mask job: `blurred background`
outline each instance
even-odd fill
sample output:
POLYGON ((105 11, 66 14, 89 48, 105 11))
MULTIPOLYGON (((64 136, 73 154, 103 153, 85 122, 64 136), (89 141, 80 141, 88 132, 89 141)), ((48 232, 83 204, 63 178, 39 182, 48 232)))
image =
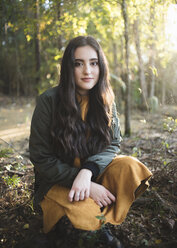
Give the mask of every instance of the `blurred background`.
MULTIPOLYGON (((4 248, 25 248, 38 247, 39 243, 46 247, 42 240, 42 217, 33 210, 33 191, 34 181, 33 166, 29 160, 29 152, 28 148, 31 118, 35 105, 37 96, 50 87, 56 86, 59 82, 61 57, 70 39, 79 35, 91 35, 97 39, 103 48, 109 64, 110 72, 110 81, 114 90, 123 136, 123 141, 121 145, 121 154, 130 155, 139 159, 153 172, 149 190, 133 204, 125 222, 119 226, 111 226, 113 233, 122 240, 126 248, 168 248, 177 247, 177 172, 176 168, 177 160, 177 1, 172 0, 62 0, 0 0, 0 196, 0 246, 4 248)), ((87 240, 72 230, 69 238, 63 237, 56 239, 56 246, 48 247, 105 248, 102 244, 96 245, 94 239, 87 240)))
POLYGON ((131 99, 131 107, 144 109, 151 108, 155 108, 161 105, 177 103, 177 6, 176 1, 170 0, 134 0, 128 1, 116 0, 90 0, 86 1, 80 0, 0 0, 0 6, 1 24, 0 33, 0 93, 12 96, 32 96, 37 95, 50 87, 58 84, 61 58, 64 50, 69 40, 74 37, 80 35, 92 35, 99 41, 105 53, 109 63, 110 71, 110 79, 116 95, 116 100, 119 105, 119 112, 123 111, 123 107, 127 88, 128 86, 131 99))

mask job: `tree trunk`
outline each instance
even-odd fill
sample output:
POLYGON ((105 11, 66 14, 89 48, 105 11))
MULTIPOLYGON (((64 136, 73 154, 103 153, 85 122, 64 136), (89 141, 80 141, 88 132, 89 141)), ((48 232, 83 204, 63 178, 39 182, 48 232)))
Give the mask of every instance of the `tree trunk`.
POLYGON ((155 67, 155 46, 154 42, 155 38, 154 35, 155 37, 154 30, 154 20, 155 10, 155 6, 152 4, 150 8, 150 22, 151 32, 151 36, 150 43, 151 41, 150 48, 150 98, 151 100, 153 96, 154 98, 155 92, 155 75, 154 71, 155 67))
MULTIPOLYGON (((4 26, 4 35, 5 45, 3 57, 4 57, 4 53, 7 59, 6 60, 7 62, 6 63, 8 62, 9 54, 9 49, 8 34, 8 30, 7 32, 8 28, 8 23, 5 23, 4 26)), ((10 96, 12 93, 12 87, 13 89, 12 84, 12 80, 8 80, 8 93, 10 96)), ((8 75, 8 79, 9 79, 9 73, 8 75)), ((2 57, 2 52, 1 55, 2 57)), ((8 67, 7 70, 8 72, 8 67)), ((1 44, 2 46, 2 43, 1 44)), ((3 52, 3 49, 2 50, 3 52)))
MULTIPOLYGON (((58 0, 56 2, 57 16, 57 20, 58 20, 60 24, 59 25, 59 30, 61 27, 61 0, 60 1, 58 0)), ((60 33, 58 36, 58 49, 61 50, 62 48, 62 36, 60 33)))
POLYGON ((148 111, 147 96, 147 86, 145 76, 144 70, 144 66, 142 58, 140 43, 139 25, 139 22, 138 17, 134 22, 134 26, 133 24, 134 29, 134 33, 136 48, 137 55, 138 59, 139 67, 139 76, 140 82, 142 93, 141 95, 142 99, 142 107, 147 109, 148 111))
POLYGON ((114 73, 118 78, 120 76, 119 69, 118 61, 117 56, 117 45, 115 41, 113 43, 113 54, 114 68, 114 73))
MULTIPOLYGON (((114 75, 118 78, 120 78, 120 68, 119 66, 117 54, 118 54, 117 49, 117 45, 115 41, 113 41, 112 46, 113 52, 112 50, 113 56, 113 63, 114 75)), ((122 92, 120 91, 120 87, 116 81, 115 80, 115 84, 114 91, 116 99, 116 103, 118 103, 119 108, 118 110, 119 112, 122 111, 122 94, 121 94, 122 92)))
POLYGON ((20 66, 19 55, 17 40, 16 36, 17 36, 16 32, 14 33, 15 49, 15 55, 16 63, 15 61, 16 65, 16 77, 15 81, 16 83, 16 96, 18 97, 20 96, 21 84, 23 80, 23 77, 20 66))
POLYGON ((131 132, 130 121, 130 77, 129 60, 129 43, 128 26, 128 18, 127 9, 126 0, 122 0, 121 9, 122 7, 122 13, 124 21, 124 29, 125 47, 125 51, 126 69, 126 84, 125 101, 125 134, 126 136, 130 136, 131 132))
POLYGON ((162 106, 165 106, 166 98, 166 83, 164 79, 163 78, 162 85, 162 106))
POLYGON ((153 43, 150 47, 150 52, 151 50, 150 57, 150 69, 151 67, 150 74, 150 83, 151 81, 150 86, 150 98, 152 98, 155 94, 155 75, 154 71, 155 67, 154 50, 155 50, 154 45, 153 43))
POLYGON ((39 21, 39 0, 35 0, 35 22, 36 20, 35 25, 35 64, 36 64, 35 68, 36 72, 36 77, 35 81, 36 85, 36 93, 38 93, 37 90, 39 86, 40 82, 40 67, 41 63, 40 48, 40 33, 39 24, 40 26, 39 21))
MULTIPOLYGON (((161 102, 162 100, 162 106, 165 106, 166 100, 166 82, 165 77, 166 71, 163 67, 162 76, 162 97, 161 102)), ((166 20, 164 12, 163 13, 163 27, 162 25, 163 29, 162 28, 163 32, 163 40, 167 39, 166 38, 165 33, 165 22, 166 20)), ((165 54, 165 48, 164 46, 163 51, 165 54)), ((164 5, 165 1, 165 0, 163 2, 164 5)))

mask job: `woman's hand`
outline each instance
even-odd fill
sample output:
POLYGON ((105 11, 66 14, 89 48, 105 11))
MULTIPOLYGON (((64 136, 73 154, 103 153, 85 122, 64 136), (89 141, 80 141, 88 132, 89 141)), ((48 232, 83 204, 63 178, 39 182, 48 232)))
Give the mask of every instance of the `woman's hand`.
POLYGON ((112 203, 113 201, 114 203, 116 199, 114 195, 102 185, 92 182, 91 181, 90 192, 90 196, 97 204, 98 205, 101 207, 106 206, 112 203))
POLYGON ((90 185, 91 181, 92 173, 90 170, 86 169, 81 169, 77 176, 76 177, 74 181, 71 189, 68 196, 70 202, 74 201, 73 200, 77 201, 84 200, 84 199, 89 197, 90 193, 90 185))

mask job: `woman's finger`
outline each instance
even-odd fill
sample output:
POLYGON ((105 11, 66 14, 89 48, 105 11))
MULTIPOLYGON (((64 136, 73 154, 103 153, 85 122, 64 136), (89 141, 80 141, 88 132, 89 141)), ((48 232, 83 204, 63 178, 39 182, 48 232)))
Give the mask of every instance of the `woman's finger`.
POLYGON ((98 206, 103 207, 102 203, 98 201, 96 203, 98 206))
POLYGON ((106 197, 105 200, 107 203, 107 204, 111 204, 113 202, 109 199, 111 198, 106 197))
POLYGON ((85 198, 89 198, 90 193, 88 189, 86 189, 85 192, 85 198))
POLYGON ((102 200, 101 202, 103 206, 107 206, 109 204, 105 201, 107 200, 102 200))
POLYGON ((71 189, 68 196, 69 201, 72 202, 73 200, 74 195, 75 191, 71 189))
POLYGON ((74 200, 77 201, 79 201, 80 195, 80 191, 76 191, 75 194, 74 200))
POLYGON ((85 196, 85 191, 83 189, 80 193, 80 200, 84 200, 85 196))
POLYGON ((107 196, 109 197, 111 201, 115 202, 116 199, 114 195, 109 191, 108 192, 107 196))

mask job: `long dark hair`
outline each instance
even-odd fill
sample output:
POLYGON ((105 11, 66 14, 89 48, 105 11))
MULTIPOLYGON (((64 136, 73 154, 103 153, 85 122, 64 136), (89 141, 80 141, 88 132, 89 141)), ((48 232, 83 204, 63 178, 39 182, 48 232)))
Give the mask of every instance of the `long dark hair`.
POLYGON ((62 60, 61 67, 60 80, 58 88, 55 113, 54 112, 51 131, 55 152, 64 162, 72 163, 74 158, 78 157, 82 160, 86 159, 89 156, 101 152, 106 146, 110 144, 110 137, 109 126, 111 118, 112 106, 114 95, 108 79, 108 68, 106 59, 102 50, 98 42, 92 36, 80 36, 71 40, 65 50, 62 60), (82 119, 80 106, 76 96, 76 89, 74 75, 74 68, 75 62, 74 53, 77 48, 87 45, 91 46, 97 53, 99 69, 99 78, 97 83, 89 92, 89 107, 86 119, 84 122, 82 119))

